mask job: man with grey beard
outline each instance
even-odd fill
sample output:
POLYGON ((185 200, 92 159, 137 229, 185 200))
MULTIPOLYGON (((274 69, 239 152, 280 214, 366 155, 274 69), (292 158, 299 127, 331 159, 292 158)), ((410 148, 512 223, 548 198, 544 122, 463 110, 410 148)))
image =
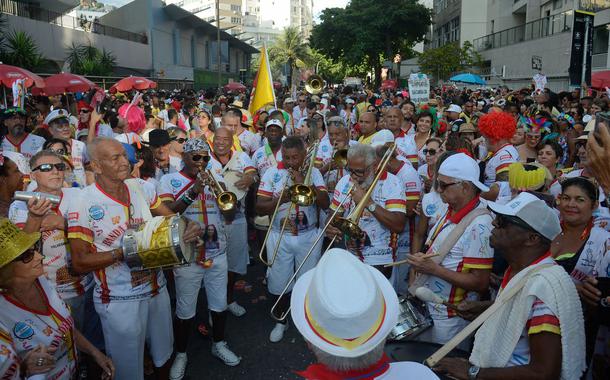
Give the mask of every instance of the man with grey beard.
POLYGON ((4 125, 7 129, 7 133, 2 142, 2 149, 5 151, 11 151, 20 153, 25 156, 27 160, 42 149, 45 139, 41 137, 27 133, 25 129, 26 113, 22 108, 12 107, 5 110, 2 115, 2 118, 4 125))

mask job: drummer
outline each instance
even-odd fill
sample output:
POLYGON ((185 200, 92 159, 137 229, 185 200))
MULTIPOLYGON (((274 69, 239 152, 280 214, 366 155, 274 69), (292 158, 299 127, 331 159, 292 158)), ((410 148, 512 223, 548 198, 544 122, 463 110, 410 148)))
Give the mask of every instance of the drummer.
POLYGON ((430 369, 416 362, 392 362, 384 352, 386 338, 396 324, 399 313, 398 299, 390 283, 377 269, 364 264, 349 252, 341 249, 331 249, 320 260, 317 266, 301 276, 296 283, 291 296, 292 320, 318 361, 297 374, 306 379, 407 379, 430 380, 438 378, 430 369))
MULTIPOLYGON (((146 341, 159 378, 167 378, 173 347, 171 308, 164 275, 161 270, 132 271, 125 262, 121 246, 124 233, 131 226, 145 222, 150 219, 150 214, 168 216, 175 213, 160 201, 152 184, 140 179, 129 179, 130 167, 123 144, 114 139, 97 137, 89 146, 92 168, 96 176, 96 183, 83 188, 80 198, 71 200, 68 209, 68 234, 73 270, 78 273, 94 272, 95 283, 94 296, 95 308, 102 322, 106 351, 114 359, 117 379, 144 380, 143 365, 144 346, 146 341)), ((195 223, 190 223, 183 236, 185 242, 195 241, 201 233, 201 228, 195 223)))
MULTIPOLYGON (((227 254, 226 224, 234 218, 235 212, 221 214, 212 191, 205 183, 209 180, 205 171, 212 168, 209 145, 202 139, 194 138, 186 141, 183 147, 182 159, 185 165, 180 172, 167 174, 160 181, 161 197, 174 212, 180 213, 199 224, 204 230, 203 244, 195 262, 189 265, 174 269, 174 275, 176 287, 176 316, 175 323, 176 345, 176 356, 170 372, 170 379, 181 379, 185 374, 187 363, 187 356, 186 352, 189 336, 192 332, 192 325, 196 313, 197 299, 202 282, 206 292, 208 308, 210 312, 213 329, 212 355, 220 359, 228 366, 237 366, 241 359, 230 350, 224 337, 226 320, 227 298, 227 254)), ((221 137, 231 149, 232 134, 221 133, 216 137, 221 137)), ((211 171, 219 183, 223 178, 211 171)))
MULTIPOLYGON (((231 185, 244 195, 240 198, 238 209, 232 222, 226 224, 225 228, 227 239, 228 283, 227 292, 227 308, 234 316, 241 317, 246 313, 245 308, 238 304, 233 297, 233 289, 238 276, 244 276, 247 272, 247 267, 249 263, 249 253, 247 225, 245 211, 245 201, 243 197, 250 187, 257 182, 258 176, 251 159, 245 152, 232 151, 233 132, 224 126, 214 131, 213 150, 210 160, 214 174, 220 177, 230 173, 237 176, 238 180, 231 185)), ((224 178, 225 183, 229 184, 227 178, 224 178)))

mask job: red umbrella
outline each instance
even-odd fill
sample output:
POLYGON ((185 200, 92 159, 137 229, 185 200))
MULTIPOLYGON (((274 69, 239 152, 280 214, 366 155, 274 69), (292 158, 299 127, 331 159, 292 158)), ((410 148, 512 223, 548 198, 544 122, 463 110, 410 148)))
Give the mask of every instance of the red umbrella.
POLYGON ((120 80, 112 86, 109 90, 110 93, 123 92, 134 90, 143 90, 155 88, 157 87, 157 83, 144 77, 130 76, 120 80))
POLYGON ((598 89, 603 89, 606 87, 610 87, 610 70, 605 70, 607 71, 600 71, 592 73, 591 78, 591 87, 598 89))
POLYGON ((11 87, 13 83, 17 80, 21 79, 25 79, 25 86, 28 87, 34 86, 40 88, 44 88, 45 84, 44 80, 39 76, 25 69, 13 66, 2 64, 0 64, 0 83, 7 87, 11 87))
POLYGON ((224 89, 227 91, 236 91, 243 92, 246 90, 246 86, 243 85, 243 84, 236 82, 231 82, 224 86, 224 89))
POLYGON ((395 80, 388 79, 383 81, 381 87, 383 89, 393 89, 397 88, 398 82, 395 80))
POLYGON ((65 73, 59 73, 45 78, 46 87, 42 91, 47 95, 54 95, 69 92, 85 92, 97 87, 97 85, 84 77, 75 74, 65 73))

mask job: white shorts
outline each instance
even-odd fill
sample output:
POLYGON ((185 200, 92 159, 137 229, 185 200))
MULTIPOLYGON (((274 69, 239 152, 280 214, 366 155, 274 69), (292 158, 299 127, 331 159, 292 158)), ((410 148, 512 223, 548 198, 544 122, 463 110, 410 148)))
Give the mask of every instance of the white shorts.
POLYGON ((227 284, 228 280, 227 265, 227 258, 226 254, 222 254, 213 258, 213 263, 211 267, 207 269, 196 263, 174 269, 174 276, 176 292, 176 316, 180 319, 185 320, 193 318, 196 314, 198 293, 202 286, 202 279, 205 288, 207 300, 208 309, 215 312, 222 312, 226 310, 227 306, 227 284))
MULTIPOLYGON (((285 232, 282 238, 274 265, 268 268, 267 275, 268 289, 271 294, 276 295, 280 295, 282 291, 294 273, 296 269, 304 259, 311 247, 318 234, 319 229, 314 229, 295 236, 285 232)), ((305 263, 298 274, 297 279, 303 274, 316 266, 321 254, 322 240, 321 238, 311 255, 305 263)), ((271 256, 276 246, 277 240, 280 236, 279 232, 270 231, 268 240, 266 246, 268 256, 268 260, 272 260, 271 256)), ((291 290, 294 284, 294 280, 288 289, 291 290)))
MULTIPOLYGON (((393 267, 392 272, 390 279, 390 282, 398 295, 406 295, 408 292, 408 278, 410 265, 406 264, 407 263, 396 266, 393 267)), ((408 252, 404 251, 405 252, 397 252, 396 257, 396 261, 400 261, 405 260, 408 252)))
POLYGON ((225 230, 227 237, 227 246, 226 250, 228 265, 228 271, 244 275, 247 273, 247 267, 249 263, 249 256, 248 235, 247 224, 244 218, 243 220, 225 225, 225 230))
POLYGON ((139 300, 116 302, 111 302, 107 304, 95 303, 95 308, 101 320, 104 336, 107 355, 112 358, 116 371, 115 380, 144 380, 143 363, 145 343, 148 344, 150 354, 156 367, 162 367, 170 358, 173 351, 173 334, 171 308, 170 301, 167 290, 164 286, 155 297, 139 300))

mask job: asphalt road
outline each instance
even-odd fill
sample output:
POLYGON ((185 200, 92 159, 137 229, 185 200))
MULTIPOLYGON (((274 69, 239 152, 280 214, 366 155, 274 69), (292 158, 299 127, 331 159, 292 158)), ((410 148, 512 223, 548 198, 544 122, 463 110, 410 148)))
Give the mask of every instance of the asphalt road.
MULTIPOLYGON (((292 322, 281 343, 270 343, 269 334, 275 323, 268 314, 273 304, 262 282, 266 267, 257 260, 252 259, 245 279, 245 289, 236 290, 235 295, 238 303, 246 308, 247 313, 239 318, 229 314, 227 322, 226 339, 232 351, 242 358, 241 363, 235 367, 226 366, 219 360, 211 355, 211 337, 202 335, 195 328, 189 342, 188 355, 189 360, 185 380, 214 379, 301 379, 292 372, 304 369, 315 360, 292 322)), ((205 293, 202 289, 199 299, 196 323, 207 323, 207 311, 205 301, 205 293)))

